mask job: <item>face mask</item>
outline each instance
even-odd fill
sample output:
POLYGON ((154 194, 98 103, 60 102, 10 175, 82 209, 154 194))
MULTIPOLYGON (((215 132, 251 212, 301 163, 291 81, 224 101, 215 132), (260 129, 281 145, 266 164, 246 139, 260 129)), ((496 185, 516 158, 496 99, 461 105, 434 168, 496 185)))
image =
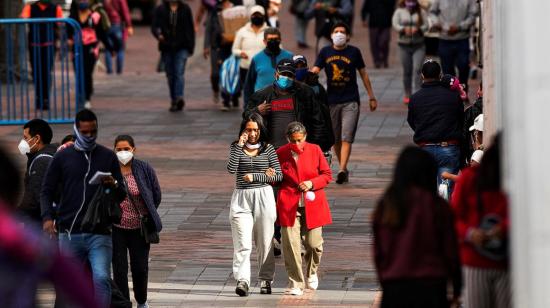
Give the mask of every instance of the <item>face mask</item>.
POLYGON ((253 16, 252 18, 251 16, 251 21, 252 25, 259 26, 263 25, 263 24, 265 20, 263 16, 253 16))
POLYGON ((277 80, 276 81, 277 86, 281 89, 285 90, 289 88, 293 85, 293 79, 290 78, 285 76, 279 76, 277 80))
POLYGON ((304 81, 306 78, 308 73, 308 69, 307 67, 305 68, 296 69, 296 80, 300 81, 304 81))
POLYGON ((271 40, 267 41, 267 48, 270 52, 275 53, 279 53, 280 51, 280 40, 271 40))
POLYGON ((132 160, 133 156, 133 152, 127 151, 120 151, 116 153, 118 159, 121 164, 126 165, 132 160))
POLYGON ((31 149, 31 148, 29 144, 26 140, 22 139, 19 144, 18 147, 19 150, 22 155, 26 155, 26 154, 30 153, 31 149))
POLYGON ((96 146, 96 140, 97 136, 94 136, 90 137, 82 135, 78 129, 75 124, 73 127, 74 135, 76 136, 76 140, 74 144, 75 148, 81 151, 86 151, 84 152, 92 151, 96 146))
POLYGON ((291 150, 295 153, 299 155, 303 153, 304 149, 304 145, 302 143, 300 146, 294 143, 292 143, 290 147, 291 147, 291 150))
POLYGON ((331 37, 334 45, 338 47, 341 47, 346 45, 347 41, 347 35, 343 33, 337 32, 339 33, 333 33, 331 37))
POLYGON ((415 7, 416 9, 417 3, 413 1, 406 1, 405 4, 406 8, 410 10, 414 9, 415 7))

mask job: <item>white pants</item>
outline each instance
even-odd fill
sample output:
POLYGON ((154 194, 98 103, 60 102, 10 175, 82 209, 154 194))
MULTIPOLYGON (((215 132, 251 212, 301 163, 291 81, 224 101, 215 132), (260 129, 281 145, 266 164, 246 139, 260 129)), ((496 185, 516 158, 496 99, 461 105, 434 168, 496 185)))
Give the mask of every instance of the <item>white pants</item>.
POLYGON ((276 220, 276 205, 273 190, 271 186, 261 187, 263 188, 249 189, 235 189, 232 196, 229 216, 231 224, 233 244, 234 248, 233 265, 233 275, 237 281, 245 280, 250 286, 251 267, 250 260, 253 239, 255 244, 257 253, 259 270, 258 277, 261 280, 272 281, 274 276, 275 264, 273 249, 274 224, 276 220))

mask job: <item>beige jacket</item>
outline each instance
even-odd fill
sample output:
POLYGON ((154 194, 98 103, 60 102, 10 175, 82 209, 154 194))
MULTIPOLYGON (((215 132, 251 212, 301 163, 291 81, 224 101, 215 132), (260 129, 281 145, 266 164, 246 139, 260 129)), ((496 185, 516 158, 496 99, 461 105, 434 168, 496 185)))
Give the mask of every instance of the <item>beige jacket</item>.
POLYGON ((254 56, 265 48, 264 42, 264 32, 268 27, 265 23, 257 33, 252 29, 250 21, 247 24, 237 31, 234 42, 233 41, 232 52, 235 56, 239 57, 243 51, 248 55, 248 59, 241 59, 240 63, 240 67, 244 69, 248 69, 251 61, 254 56))

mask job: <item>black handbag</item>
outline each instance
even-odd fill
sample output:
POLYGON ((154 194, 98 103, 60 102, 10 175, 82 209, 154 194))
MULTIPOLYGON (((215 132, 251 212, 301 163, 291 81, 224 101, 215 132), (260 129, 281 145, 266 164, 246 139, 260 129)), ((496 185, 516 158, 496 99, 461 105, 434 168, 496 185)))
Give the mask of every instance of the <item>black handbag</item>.
POLYGON ((120 223, 122 216, 119 204, 116 200, 114 189, 100 185, 97 189, 92 199, 88 205, 85 215, 81 223, 81 227, 83 231, 96 234, 110 234, 112 230, 112 224, 120 223))
POLYGON ((127 195, 129 201, 140 216, 140 234, 144 239, 146 243, 151 244, 158 244, 160 241, 159 233, 156 231, 156 227, 154 222, 150 215, 142 215, 134 202, 133 197, 130 193, 125 179, 124 184, 128 193, 127 195))

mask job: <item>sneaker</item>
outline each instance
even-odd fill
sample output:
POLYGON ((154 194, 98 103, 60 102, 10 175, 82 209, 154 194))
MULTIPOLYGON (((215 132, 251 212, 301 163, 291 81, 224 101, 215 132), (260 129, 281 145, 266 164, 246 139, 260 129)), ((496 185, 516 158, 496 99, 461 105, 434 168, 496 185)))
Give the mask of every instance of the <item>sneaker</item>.
POLYGON ((270 281, 261 281, 260 286, 260 294, 272 294, 271 283, 270 281))
POLYGON ((318 287, 319 282, 318 278, 319 277, 315 274, 307 278, 307 285, 309 289, 316 290, 318 287))
POLYGON ((308 49, 311 47, 306 43, 302 42, 298 42, 297 44, 298 48, 303 49, 308 49))
POLYGON ((220 99, 219 94, 219 92, 213 92, 213 102, 216 104, 218 104, 220 99))
POLYGON ((281 251, 281 244, 279 240, 275 238, 273 238, 274 252, 274 256, 280 256, 282 254, 281 251))
POLYGON ((142 304, 138 304, 137 307, 138 308, 149 308, 148 302, 146 302, 142 304))
POLYGON ((177 107, 177 111, 182 111, 185 105, 185 100, 184 102, 183 98, 179 98, 181 99, 177 100, 176 107, 177 107))
POLYGON ((242 297, 248 296, 249 294, 249 287, 247 282, 245 281, 239 281, 235 290, 236 294, 237 294, 242 297))
POLYGON ((349 181, 349 172, 346 170, 342 170, 338 172, 337 177, 336 183, 338 184, 342 184, 349 181))
POLYGON ((226 112, 230 110, 228 106, 224 104, 220 107, 220 109, 221 111, 226 112))
POLYGON ((299 288, 292 288, 289 290, 289 294, 292 295, 297 296, 301 296, 303 295, 303 291, 299 288))
POLYGON ((90 101, 86 101, 84 105, 84 108, 87 109, 91 109, 92 107, 92 105, 90 101))
POLYGON ((172 101, 171 104, 171 105, 169 109, 170 112, 174 112, 178 111, 177 103, 176 101, 172 101))

